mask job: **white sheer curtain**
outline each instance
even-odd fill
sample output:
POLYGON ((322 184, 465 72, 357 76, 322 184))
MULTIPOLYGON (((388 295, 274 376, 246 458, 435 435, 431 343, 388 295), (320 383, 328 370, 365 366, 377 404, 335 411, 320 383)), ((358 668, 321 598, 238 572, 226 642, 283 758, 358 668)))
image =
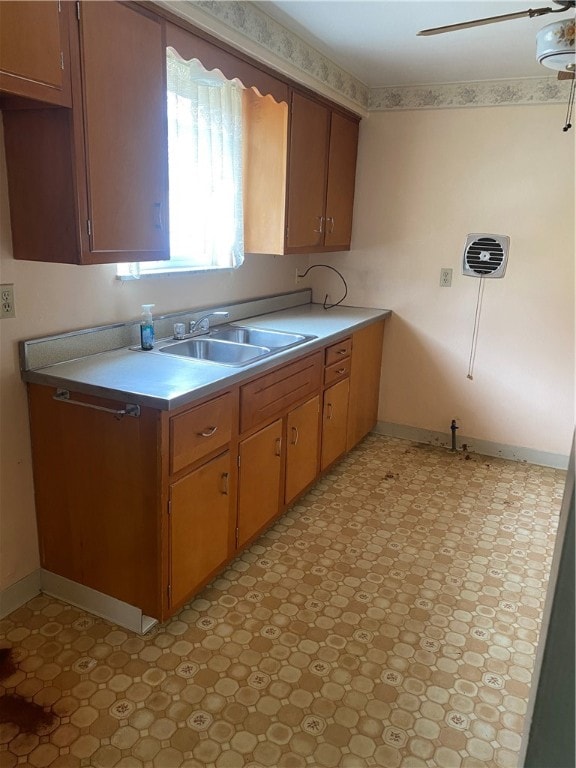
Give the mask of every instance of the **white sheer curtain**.
POLYGON ((167 48, 167 61, 169 180, 170 261, 130 264, 124 273, 134 277, 144 274, 195 269, 231 268, 239 266, 244 260, 242 182, 242 87, 216 71, 207 72, 197 60, 184 61, 173 48, 167 48))

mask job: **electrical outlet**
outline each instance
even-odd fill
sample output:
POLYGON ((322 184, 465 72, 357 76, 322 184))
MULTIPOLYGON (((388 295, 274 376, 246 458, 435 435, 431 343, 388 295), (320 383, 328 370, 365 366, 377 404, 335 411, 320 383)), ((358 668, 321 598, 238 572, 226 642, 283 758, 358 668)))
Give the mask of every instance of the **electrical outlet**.
POLYGON ((297 268, 296 267, 295 276, 295 284, 298 285, 300 281, 301 278, 299 273, 299 269, 297 268))
POLYGON ((0 309, 0 318, 14 318, 15 314, 14 293, 13 284, 2 284, 0 287, 0 296, 1 300, 0 309))
POLYGON ((440 275, 440 283, 439 283, 441 287, 451 287, 452 279, 452 272, 453 272, 452 268, 441 268, 440 275))

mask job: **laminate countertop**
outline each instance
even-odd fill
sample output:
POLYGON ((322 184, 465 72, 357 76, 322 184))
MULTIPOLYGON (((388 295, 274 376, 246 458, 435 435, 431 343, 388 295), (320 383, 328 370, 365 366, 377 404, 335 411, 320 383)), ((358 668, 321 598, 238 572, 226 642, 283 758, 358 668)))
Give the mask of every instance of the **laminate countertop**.
POLYGON ((24 381, 106 398, 116 401, 165 410, 172 410, 315 351, 391 314, 390 310, 344 306, 337 306, 326 310, 319 304, 307 304, 234 321, 232 325, 249 326, 257 328, 291 332, 315 337, 299 345, 273 354, 242 367, 230 366, 163 353, 158 350, 169 339, 157 340, 155 350, 145 351, 130 346, 85 355, 47 365, 23 370, 22 377, 24 381))

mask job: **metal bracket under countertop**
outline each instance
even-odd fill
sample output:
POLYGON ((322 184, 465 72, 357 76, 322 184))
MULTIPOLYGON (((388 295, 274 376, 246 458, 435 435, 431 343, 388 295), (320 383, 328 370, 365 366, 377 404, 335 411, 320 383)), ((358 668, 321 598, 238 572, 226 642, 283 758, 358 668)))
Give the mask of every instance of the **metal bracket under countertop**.
POLYGON ((118 419, 122 418, 125 416, 136 417, 136 418, 140 416, 140 407, 139 405, 127 403, 124 409, 117 409, 100 406, 85 402, 71 399, 69 391, 64 389, 58 389, 53 397, 53 399, 58 401, 113 414, 118 419))

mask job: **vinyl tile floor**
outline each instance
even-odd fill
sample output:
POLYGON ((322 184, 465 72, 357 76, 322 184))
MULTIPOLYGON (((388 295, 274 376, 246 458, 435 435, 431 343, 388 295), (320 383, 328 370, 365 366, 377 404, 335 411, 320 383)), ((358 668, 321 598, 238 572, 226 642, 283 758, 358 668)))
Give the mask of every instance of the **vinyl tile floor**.
POLYGON ((45 595, 37 597, 0 622, 0 648, 6 649, 0 696, 0 766, 120 768, 361 768, 368 765, 389 768, 511 768, 516 766, 565 476, 562 471, 370 435, 174 618, 141 637, 45 595), (25 713, 36 705, 36 720, 25 713))

